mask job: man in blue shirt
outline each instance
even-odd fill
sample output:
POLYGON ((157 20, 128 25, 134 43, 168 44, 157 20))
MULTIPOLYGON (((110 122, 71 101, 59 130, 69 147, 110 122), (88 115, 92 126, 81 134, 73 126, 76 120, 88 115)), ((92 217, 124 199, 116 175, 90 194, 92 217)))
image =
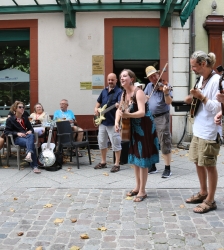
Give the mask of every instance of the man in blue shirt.
MULTIPOLYGON (((74 113, 70 110, 68 110, 68 100, 64 99, 62 99, 60 103, 60 109, 55 111, 53 119, 56 120, 60 119, 61 120, 69 120, 71 124, 75 124, 72 127, 73 131, 77 132, 78 131, 83 131, 83 129, 77 126, 77 122, 74 113)), ((81 133, 77 133, 77 136, 76 141, 82 141, 83 139, 83 132, 79 132, 81 133)), ((78 151, 79 157, 82 157, 82 154, 79 152, 78 151)))
POLYGON ((104 104, 108 108, 114 106, 112 109, 104 114, 105 119, 101 122, 99 126, 98 137, 98 142, 101 154, 101 162, 94 167, 94 169, 101 169, 107 167, 106 162, 106 158, 108 143, 108 137, 109 137, 112 145, 112 149, 115 153, 115 164, 110 171, 113 173, 118 172, 120 169, 119 161, 120 163, 121 145, 121 138, 120 133, 116 132, 114 127, 115 121, 115 116, 116 110, 119 106, 119 102, 121 98, 122 90, 116 85, 117 81, 117 77, 114 73, 110 73, 107 78, 108 86, 104 89, 102 91, 99 97, 98 97, 96 105, 94 111, 95 116, 99 116, 100 118, 99 108, 105 107, 104 104))
MULTIPOLYGON (((170 161, 171 163, 171 144, 170 121, 170 105, 172 102, 172 90, 170 84, 163 84, 158 81, 160 76, 157 70, 152 66, 148 66, 146 69, 146 77, 150 81, 147 85, 144 91, 149 97, 148 101, 150 110, 154 118, 154 123, 155 123, 158 136, 161 150, 164 160, 165 164, 165 168, 161 178, 167 178, 171 176, 170 161), (160 88, 155 87, 156 83, 160 88)), ((156 173, 157 171, 156 167, 157 166, 153 165, 149 172, 151 174, 156 173)))

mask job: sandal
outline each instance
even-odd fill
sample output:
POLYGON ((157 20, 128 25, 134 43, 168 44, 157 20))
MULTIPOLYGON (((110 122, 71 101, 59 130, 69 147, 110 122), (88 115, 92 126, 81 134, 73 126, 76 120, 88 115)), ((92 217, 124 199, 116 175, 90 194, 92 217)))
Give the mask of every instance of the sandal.
POLYGON ((107 168, 106 163, 101 163, 97 164, 94 168, 94 169, 98 169, 107 168))
POLYGON ((41 172, 41 170, 36 167, 34 169, 33 167, 33 172, 37 174, 40 174, 41 172))
MULTIPOLYGON (((78 150, 78 157, 83 157, 83 156, 78 150)), ((74 149, 73 152, 73 156, 76 156, 76 153, 74 149)))
POLYGON ((23 159, 27 162, 31 163, 32 161, 31 155, 30 157, 26 157, 23 159))
POLYGON ((201 203, 207 198, 207 194, 205 195, 201 195, 199 191, 197 194, 197 195, 194 196, 194 195, 189 198, 189 199, 185 201, 186 203, 195 204, 201 203))
POLYGON ((206 213, 210 211, 216 210, 217 208, 216 202, 215 201, 213 202, 209 202, 205 200, 204 199, 203 203, 200 204, 196 206, 193 210, 194 213, 199 213, 201 214, 206 213))
POLYGON ((136 196, 133 201, 136 202, 142 202, 147 196, 147 194, 143 195, 145 196, 136 196))
POLYGON ((130 197, 135 196, 138 194, 138 191, 131 190, 131 191, 126 194, 126 196, 130 197))
POLYGON ((120 171, 120 166, 118 166, 115 165, 111 168, 110 172, 114 173, 120 171))

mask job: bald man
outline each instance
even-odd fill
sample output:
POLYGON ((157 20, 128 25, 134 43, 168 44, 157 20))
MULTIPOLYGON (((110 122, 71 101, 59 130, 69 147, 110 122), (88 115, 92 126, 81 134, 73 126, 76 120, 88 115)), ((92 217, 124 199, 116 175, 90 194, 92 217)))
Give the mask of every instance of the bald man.
POLYGON ((119 106, 119 102, 121 98, 122 91, 117 85, 117 78, 114 73, 110 73, 107 77, 107 81, 108 85, 105 89, 103 89, 100 95, 97 100, 94 111, 94 115, 99 117, 100 113, 99 112, 99 108, 105 107, 104 104, 108 108, 114 106, 111 110, 105 113, 104 116, 106 119, 102 120, 99 126, 98 137, 98 143, 101 154, 101 162, 96 165, 93 169, 100 169, 107 168, 106 159, 107 150, 108 144, 108 136, 112 145, 112 149, 115 153, 115 164, 110 171, 113 173, 120 171, 120 166, 121 142, 121 138, 120 133, 116 132, 114 127, 115 121, 115 116, 116 110, 119 106))

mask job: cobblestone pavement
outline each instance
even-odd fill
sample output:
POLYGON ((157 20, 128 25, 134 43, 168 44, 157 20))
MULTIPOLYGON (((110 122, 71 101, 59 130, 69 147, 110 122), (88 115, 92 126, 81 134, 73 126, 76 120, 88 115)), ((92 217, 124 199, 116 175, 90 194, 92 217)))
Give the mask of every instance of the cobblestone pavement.
MULTIPOLYGON (((0 250, 62 250, 77 249, 73 246, 78 246, 81 250, 144 250, 154 249, 163 250, 183 249, 190 250, 224 250, 224 185, 220 180, 216 194, 217 210, 202 215, 193 213, 192 209, 195 205, 185 203, 184 200, 197 192, 198 182, 193 164, 190 164, 185 156, 187 152, 181 152, 173 155, 172 170, 174 175, 167 179, 162 179, 160 173, 149 176, 147 186, 148 197, 142 202, 136 203, 126 198, 126 194, 134 184, 134 176, 133 169, 129 166, 122 166, 122 171, 111 175, 109 169, 93 170, 93 166, 84 166, 88 161, 87 157, 83 157, 79 171, 76 167, 68 171, 71 165, 67 164, 61 170, 56 172, 42 171, 41 175, 36 175, 26 167, 22 170, 18 171, 15 165, 11 164, 9 168, 5 167, 1 168, 0 183, 0 250), (81 234, 87 234, 90 239, 81 239, 81 234)), ((224 148, 222 148, 219 158, 219 179, 223 180, 223 162, 224 148)), ((97 150, 93 158, 98 164, 97 150)), ((157 168, 163 168, 162 162, 157 168)))

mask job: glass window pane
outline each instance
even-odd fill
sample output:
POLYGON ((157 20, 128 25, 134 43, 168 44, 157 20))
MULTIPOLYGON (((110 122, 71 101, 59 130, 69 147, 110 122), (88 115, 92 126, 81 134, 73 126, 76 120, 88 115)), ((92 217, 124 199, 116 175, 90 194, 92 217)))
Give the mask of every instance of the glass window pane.
POLYGON ((143 3, 158 3, 162 2, 162 0, 143 0, 143 3))
POLYGON ((57 4, 56 0, 37 0, 38 4, 43 5, 56 5, 57 4))
POLYGON ((98 3, 98 0, 80 0, 81 5, 83 3, 98 3))
MULTIPOLYGON (((12 103, 13 103, 17 100, 23 101, 26 105, 30 105, 30 85, 29 80, 25 79, 21 81, 21 72, 27 73, 25 75, 30 74, 30 55, 29 40, 26 39, 22 40, 23 39, 17 40, 13 39, 3 40, 0 43, 0 71, 5 72, 3 71, 10 68, 18 70, 12 73, 10 72, 6 75, 0 79, 1 80, 0 85, 0 116, 6 116, 12 103), (16 79, 20 79, 21 82, 17 82, 16 79), (18 74, 18 78, 17 78, 16 74, 18 74)), ((24 30, 15 30, 15 32, 20 31, 22 32, 24 30)), ((15 36, 10 38, 15 38, 15 36)))
POLYGON ((0 2, 0 6, 15 6, 16 4, 11 0, 1 0, 0 2))
POLYGON ((141 0, 122 0, 122 3, 137 3, 141 2, 141 0))
POLYGON ((27 6, 32 5, 36 5, 35 1, 33 0, 16 0, 17 4, 20 5, 29 5, 27 6))
POLYGON ((102 3, 120 3, 120 0, 101 0, 102 3))

